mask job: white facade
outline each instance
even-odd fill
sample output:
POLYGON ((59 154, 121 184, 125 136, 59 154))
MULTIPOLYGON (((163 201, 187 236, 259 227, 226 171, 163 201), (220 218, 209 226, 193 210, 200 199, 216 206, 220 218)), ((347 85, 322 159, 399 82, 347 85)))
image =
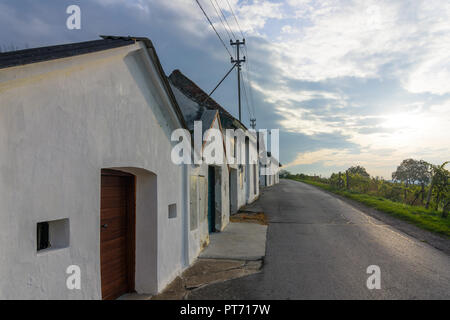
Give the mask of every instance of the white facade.
POLYGON ((257 150, 257 139, 256 134, 251 134, 243 124, 236 119, 208 95, 191 80, 184 75, 178 70, 174 70, 169 77, 175 95, 183 112, 188 126, 193 126, 193 122, 197 119, 199 112, 205 109, 218 110, 219 114, 222 132, 225 139, 227 138, 226 130, 234 130, 235 135, 229 138, 229 144, 225 151, 228 158, 239 158, 243 160, 238 163, 235 161, 228 161, 228 174, 229 186, 228 193, 229 205, 231 214, 236 213, 241 207, 254 201, 259 195, 259 166, 257 150))
MULTIPOLYGON (((205 162, 199 165, 194 164, 189 166, 189 173, 190 185, 188 198, 189 200, 189 261, 192 263, 209 243, 209 235, 211 231, 209 228, 208 205, 209 198, 208 189, 210 183, 214 183, 214 215, 212 224, 214 225, 214 232, 220 232, 228 225, 230 216, 229 195, 229 182, 228 167, 224 153, 221 164, 210 165, 205 162), (214 170, 215 181, 210 180, 209 170, 214 170)), ((216 112, 211 128, 221 131, 218 113, 216 112)), ((205 132, 204 140, 209 140, 208 133, 205 132)), ((202 147, 204 149, 207 144, 202 147)))
POLYGON ((271 169, 270 170, 270 174, 261 173, 260 177, 260 182, 262 186, 272 186, 279 183, 279 164, 277 160, 273 157, 269 156, 268 158, 269 164, 267 165, 262 165, 261 167, 262 169, 267 168, 271 169))
POLYGON ((70 57, 8 68, 0 70, 0 299, 18 298, 25 299, 101 299, 100 253, 100 177, 102 168, 116 168, 136 175, 136 261, 135 288, 138 293, 156 293, 166 286, 188 263, 188 196, 189 173, 185 167, 172 164, 170 156, 173 144, 170 140, 171 131, 183 125, 177 116, 157 70, 154 56, 140 40, 131 45, 70 57), (68 242, 61 246, 37 252, 36 243, 36 226, 39 221, 68 220, 68 242), (66 268, 71 265, 79 265, 81 273, 81 290, 68 290, 66 268), (169 218, 168 205, 176 209, 169 218))
POLYGON ((251 203, 259 197, 259 163, 257 160, 257 144, 256 137, 248 134, 248 131, 246 131, 248 139, 236 139, 236 146, 232 142, 232 156, 236 158, 239 152, 241 153, 241 157, 245 159, 245 164, 230 164, 230 191, 231 213, 236 213, 241 207, 251 203), (253 153, 255 162, 250 162, 250 153, 253 153))
POLYGON ((260 136, 261 142, 260 141, 259 160, 260 165, 259 180, 261 186, 271 186, 279 183, 279 175, 280 167, 279 160, 272 156, 271 153, 266 151, 264 140, 263 136, 260 136))
MULTIPOLYGON (((177 100, 188 127, 195 137, 194 122, 200 120, 204 131, 210 128, 219 129, 224 140, 224 156, 222 164, 215 167, 216 175, 221 178, 216 180, 216 194, 220 195, 220 200, 216 198, 215 231, 222 231, 228 223, 230 214, 236 213, 241 207, 254 201, 259 195, 259 167, 257 151, 257 142, 256 135, 250 135, 244 126, 237 120, 227 113, 200 88, 177 69, 169 77, 174 95, 177 100), (240 128, 242 136, 237 135, 229 138, 230 144, 227 148, 227 135, 226 130, 240 128), (230 157, 235 158, 240 157, 245 160, 245 164, 238 164, 234 161, 228 161, 230 157), (212 101, 215 108, 205 106, 205 100, 212 101), (209 113, 215 114, 215 118, 212 124, 208 116, 204 117, 209 113), (222 121, 219 111, 223 114, 227 121, 222 121), (224 122, 231 125, 223 127, 224 122), (252 151, 253 156, 249 156, 252 151)), ((208 165, 204 163, 200 165, 190 167, 190 205, 189 260, 193 261, 205 246, 209 245, 209 235, 207 211, 208 195, 207 191, 209 182, 208 165)))

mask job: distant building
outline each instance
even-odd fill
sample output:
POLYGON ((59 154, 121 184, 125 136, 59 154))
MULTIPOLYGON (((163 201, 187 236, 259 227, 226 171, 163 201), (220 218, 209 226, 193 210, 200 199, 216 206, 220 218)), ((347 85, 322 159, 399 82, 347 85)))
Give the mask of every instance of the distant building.
POLYGON ((259 164, 257 160, 257 142, 256 135, 250 135, 247 128, 238 120, 234 117, 192 81, 178 70, 174 70, 169 77, 169 79, 179 103, 187 115, 187 121, 192 120, 195 116, 196 112, 192 105, 211 110, 216 110, 219 112, 221 127, 224 132, 224 136, 226 136, 225 129, 242 130, 245 136, 242 140, 238 138, 233 139, 230 150, 232 158, 240 155, 245 161, 245 164, 234 164, 228 163, 229 196, 229 204, 230 212, 234 213, 238 211, 240 207, 252 202, 259 196, 259 164), (252 151, 255 156, 255 160, 254 165, 250 163, 250 155, 252 151), (190 102, 181 103, 180 101, 185 101, 186 97, 190 102), (184 95, 183 99, 180 95, 184 95))
POLYGON ((279 183, 279 173, 281 165, 278 159, 275 158, 270 152, 266 151, 264 137, 260 132, 259 136, 258 151, 259 156, 258 156, 260 168, 259 182, 261 186, 271 186, 279 183))
MULTIPOLYGON (((223 155, 221 164, 211 164, 203 161, 202 164, 194 164, 188 165, 189 171, 189 186, 187 199, 189 199, 189 261, 193 261, 205 246, 209 245, 209 234, 213 232, 222 231, 229 222, 230 209, 229 204, 229 184, 228 167, 226 159, 225 146, 221 143, 223 150, 223 155)), ((219 113, 217 110, 203 107, 187 97, 171 83, 172 90, 183 115, 188 128, 191 133, 191 138, 194 142, 194 124, 196 121, 201 123, 202 129, 200 138, 207 141, 209 138, 207 133, 209 129, 218 129, 223 138, 219 113)), ((202 141, 202 145, 200 153, 204 150, 207 144, 202 141)), ((198 158, 202 154, 197 154, 198 158)))

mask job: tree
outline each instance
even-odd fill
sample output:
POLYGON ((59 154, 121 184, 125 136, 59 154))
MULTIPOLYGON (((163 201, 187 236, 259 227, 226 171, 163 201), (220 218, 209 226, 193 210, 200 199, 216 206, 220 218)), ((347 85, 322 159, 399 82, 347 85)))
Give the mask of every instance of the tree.
POLYGON ((439 204, 442 204, 443 208, 442 217, 445 218, 448 216, 450 209, 450 172, 444 168, 450 162, 448 161, 439 166, 432 166, 432 175, 433 173, 431 184, 428 193, 426 207, 428 210, 432 195, 434 192, 435 198, 436 211, 439 207, 439 204))
POLYGON ((366 178, 370 178, 370 175, 369 175, 364 167, 357 165, 358 166, 353 166, 348 169, 347 170, 348 173, 352 175, 356 175, 358 174, 363 177, 366 178))
POLYGON ((279 177, 282 178, 289 178, 291 175, 292 174, 288 171, 284 169, 279 172, 279 177))
POLYGON ((415 199, 411 202, 414 203, 417 199, 420 193, 422 196, 422 201, 424 197, 425 185, 429 183, 431 178, 430 168, 431 166, 430 164, 422 160, 406 159, 401 162, 396 171, 392 173, 392 177, 394 181, 399 181, 405 183, 404 196, 404 200, 406 203, 407 192, 407 188, 412 185, 417 183, 421 185, 421 192, 416 194, 415 199))

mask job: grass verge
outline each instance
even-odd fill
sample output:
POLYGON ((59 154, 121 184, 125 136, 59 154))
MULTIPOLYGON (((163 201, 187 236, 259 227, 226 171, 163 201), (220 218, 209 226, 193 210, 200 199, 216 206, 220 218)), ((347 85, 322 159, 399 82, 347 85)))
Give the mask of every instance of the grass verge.
POLYGON ((395 217, 411 223, 423 229, 443 235, 450 238, 450 216, 446 218, 441 218, 441 213, 433 210, 428 210, 422 207, 408 205, 392 201, 384 198, 337 189, 327 184, 303 179, 291 179, 297 181, 298 181, 312 185, 331 192, 359 202, 383 212, 387 213, 395 217))

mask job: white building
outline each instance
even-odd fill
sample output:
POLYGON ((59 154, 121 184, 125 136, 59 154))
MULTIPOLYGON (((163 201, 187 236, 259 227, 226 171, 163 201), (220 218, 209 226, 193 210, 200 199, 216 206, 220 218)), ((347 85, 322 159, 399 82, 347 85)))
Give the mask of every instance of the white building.
MULTIPOLYGON (((229 200, 229 171, 226 156, 225 146, 220 142, 220 146, 222 147, 223 155, 220 162, 216 164, 204 162, 203 160, 201 164, 195 164, 192 158, 192 164, 188 166, 189 170, 189 186, 187 198, 189 199, 189 261, 192 262, 197 258, 199 254, 209 243, 209 234, 213 232, 220 232, 226 227, 229 222, 230 211, 229 200)), ((177 88, 171 83, 172 90, 177 101, 191 135, 192 142, 194 142, 195 136, 195 122, 201 124, 200 138, 201 144, 201 150, 198 150, 197 157, 199 157, 211 142, 209 142, 211 133, 209 129, 214 129, 221 135, 220 139, 224 140, 218 111, 205 108, 188 98, 177 88)))
POLYGON ((260 185, 264 187, 265 186, 271 186, 279 183, 279 173, 281 165, 278 159, 271 154, 266 148, 265 136, 261 133, 259 134, 258 153, 258 157, 260 169, 259 176, 260 185))
POLYGON ((226 137, 226 129, 242 130, 243 135, 241 140, 238 136, 232 140, 230 145, 229 156, 236 158, 238 155, 245 160, 245 164, 228 163, 228 174, 229 188, 228 192, 229 206, 230 213, 235 213, 243 206, 252 202, 258 198, 259 194, 259 168, 257 148, 257 139, 256 134, 252 135, 244 125, 240 121, 235 118, 193 82, 178 70, 176 70, 168 77, 182 110, 186 105, 186 109, 190 108, 189 114, 187 122, 193 119, 199 110, 207 109, 212 110, 218 110, 223 137, 226 137), (254 162, 250 162, 252 156, 253 154, 254 162))
POLYGON ((143 38, 109 38, 101 40, 5 53, 0 56, 0 299, 16 298, 27 299, 88 299, 115 298, 126 292, 157 293, 189 264, 188 204, 189 169, 171 163, 171 132, 186 125, 151 42, 143 38), (79 266, 81 289, 69 290, 66 285, 68 266, 79 266))
POLYGON ((280 165, 277 159, 270 154, 270 152, 267 152, 267 156, 265 164, 261 164, 261 170, 267 169, 269 171, 261 174, 260 179, 260 184, 263 186, 272 186, 279 183, 279 169, 280 165))

